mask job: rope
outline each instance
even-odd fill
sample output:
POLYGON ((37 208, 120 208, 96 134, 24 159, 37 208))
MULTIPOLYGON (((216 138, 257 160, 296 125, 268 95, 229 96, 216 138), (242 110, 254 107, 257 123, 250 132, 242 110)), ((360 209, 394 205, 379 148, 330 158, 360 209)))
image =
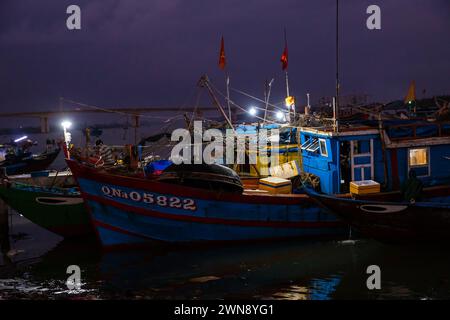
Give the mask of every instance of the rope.
MULTIPOLYGON (((241 94, 258 101, 266 104, 266 102, 261 99, 258 98, 242 91, 234 88, 231 88, 231 90, 241 94)), ((276 104, 267 103, 270 106, 276 109, 277 110, 285 112, 286 110, 283 109, 276 106, 277 105, 283 104, 285 102, 280 102, 276 104)), ((268 110, 268 112, 277 113, 274 111, 268 110)), ((265 110, 265 108, 261 108, 255 107, 262 110, 265 110)), ((290 111, 289 112, 290 114, 294 114, 294 112, 290 111)))
MULTIPOLYGON (((123 115, 127 115, 125 116, 131 115, 138 116, 143 118, 154 119, 165 119, 166 121, 167 122, 172 120, 181 116, 182 115, 175 115, 177 116, 166 118, 168 117, 152 116, 147 116, 142 114, 138 114, 131 112, 126 112, 108 109, 103 107, 95 106, 75 101, 68 99, 62 98, 63 101, 69 102, 77 105, 96 110, 102 111, 107 113, 111 113, 123 115)), ((179 110, 182 108, 181 106, 179 110)))
MULTIPOLYGON (((230 99, 229 102, 236 107, 242 111, 246 112, 248 111, 230 99)), ((229 99, 219 90, 211 83, 210 82, 211 87, 218 93, 227 100, 229 99)), ((264 121, 264 119, 256 115, 254 117, 262 121, 264 121)), ((278 124, 277 122, 269 120, 266 119, 266 122, 275 123, 273 124, 278 124)), ((267 110, 270 112, 274 113, 274 111, 267 110)), ((264 110, 266 109, 259 108, 259 109, 264 110)))

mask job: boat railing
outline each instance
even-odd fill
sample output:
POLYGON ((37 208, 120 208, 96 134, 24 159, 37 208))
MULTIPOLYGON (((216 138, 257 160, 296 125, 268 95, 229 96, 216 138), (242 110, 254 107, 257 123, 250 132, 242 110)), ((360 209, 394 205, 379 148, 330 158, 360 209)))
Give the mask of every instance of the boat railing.
POLYGON ((413 123, 411 124, 393 125, 386 128, 387 133, 389 137, 392 141, 398 141, 412 139, 416 139, 438 137, 450 137, 450 123, 431 123, 427 124, 421 123, 413 123))

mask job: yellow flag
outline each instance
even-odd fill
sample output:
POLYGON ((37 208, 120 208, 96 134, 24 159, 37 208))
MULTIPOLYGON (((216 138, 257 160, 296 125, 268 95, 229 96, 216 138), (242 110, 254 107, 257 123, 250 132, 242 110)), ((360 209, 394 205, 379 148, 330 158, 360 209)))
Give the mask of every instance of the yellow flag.
POLYGON ((295 98, 292 96, 288 96, 285 100, 285 105, 288 107, 293 106, 295 103, 295 98))
POLYGON ((409 103, 416 100, 416 88, 415 81, 412 81, 411 85, 410 86, 407 94, 405 98, 405 103, 409 103))

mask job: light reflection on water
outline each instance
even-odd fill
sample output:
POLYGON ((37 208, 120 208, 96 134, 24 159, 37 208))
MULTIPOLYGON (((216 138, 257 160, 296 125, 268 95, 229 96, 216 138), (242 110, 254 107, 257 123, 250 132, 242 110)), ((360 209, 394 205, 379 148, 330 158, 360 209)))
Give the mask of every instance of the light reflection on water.
POLYGON ((34 225, 25 221, 23 217, 16 216, 13 234, 27 233, 13 242, 13 247, 25 251, 11 258, 10 264, 0 260, 0 298, 65 299, 260 299, 295 300, 364 299, 450 299, 450 277, 448 272, 450 265, 449 248, 426 245, 399 246, 382 244, 368 240, 360 240, 353 243, 335 241, 317 242, 307 242, 297 241, 205 247, 188 247, 158 246, 145 250, 100 253, 96 244, 90 241, 80 242, 66 242, 34 225), (80 292, 69 291, 65 285, 67 277, 66 268, 73 264, 79 265, 82 271, 82 287, 80 292), (366 267, 373 264, 379 265, 382 272, 382 289, 378 291, 369 291, 366 286, 366 267))

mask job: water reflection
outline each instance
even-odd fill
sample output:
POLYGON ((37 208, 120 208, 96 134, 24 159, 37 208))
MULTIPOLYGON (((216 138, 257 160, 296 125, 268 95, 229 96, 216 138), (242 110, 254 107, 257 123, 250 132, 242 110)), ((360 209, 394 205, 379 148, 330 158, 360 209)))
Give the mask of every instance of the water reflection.
POLYGON ((57 299, 63 298, 76 299, 266 299, 297 300, 359 299, 450 299, 450 279, 448 271, 450 266, 449 247, 432 245, 387 245, 369 240, 361 240, 354 242, 310 242, 298 241, 203 247, 158 245, 144 250, 126 251, 101 253, 95 241, 59 242, 55 248, 53 241, 41 242, 36 241, 43 235, 28 226, 24 229, 14 230, 13 235, 27 230, 32 233, 12 243, 13 248, 26 251, 0 266, 0 297, 10 298, 57 299), (72 264, 79 265, 82 271, 82 289, 79 293, 68 290, 65 284, 67 278, 66 269, 72 264), (369 291, 366 286, 366 268, 373 264, 380 266, 382 290, 369 291))

